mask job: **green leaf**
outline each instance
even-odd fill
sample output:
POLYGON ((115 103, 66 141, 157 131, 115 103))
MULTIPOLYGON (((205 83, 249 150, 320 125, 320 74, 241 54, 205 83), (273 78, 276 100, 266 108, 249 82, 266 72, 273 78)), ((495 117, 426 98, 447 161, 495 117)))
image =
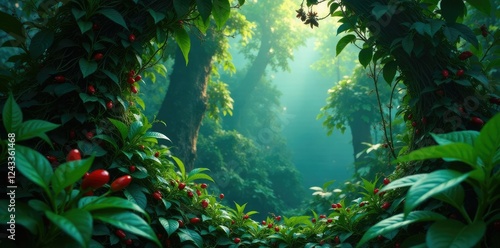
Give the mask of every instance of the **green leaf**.
POLYGON ((162 13, 154 11, 153 9, 148 9, 149 14, 151 15, 153 19, 155 24, 156 24, 162 20, 166 17, 166 15, 162 13))
POLYGON ((212 11, 212 1, 210 0, 196 0, 196 5, 199 12, 201 16, 203 21, 209 20, 208 19, 212 11))
POLYGON ((380 191, 381 192, 403 187, 407 187, 411 186, 416 182, 427 176, 429 174, 413 174, 415 175, 410 175, 393 181, 389 184, 385 185, 380 191))
POLYGON ((160 223, 166 231, 169 237, 179 228, 179 224, 177 220, 168 219, 168 220, 162 217, 160 217, 159 220, 160 223))
POLYGON ((462 143, 451 143, 451 144, 436 146, 425 147, 418 150, 414 151, 407 155, 399 157, 396 161, 399 162, 404 162, 420 160, 442 158, 446 161, 461 161, 466 163, 470 165, 475 168, 477 167, 477 155, 472 146, 468 144, 462 143))
POLYGON ((402 42, 402 47, 405 52, 410 56, 413 49, 414 45, 413 37, 412 35, 408 35, 404 37, 401 42, 402 42))
POLYGON ((183 55, 187 66, 189 59, 189 53, 191 45, 190 38, 188 34, 184 28, 180 27, 174 30, 174 37, 183 55))
MULTIPOLYGON (((2 114, 4 127, 8 133, 12 133, 17 131, 21 125, 22 124, 23 116, 21 109, 17 103, 15 101, 12 94, 9 94, 9 96, 3 108, 3 112, 2 114)), ((2 13, 1 11, 0 14, 2 13)))
POLYGON ((26 39, 26 32, 22 23, 16 18, 12 15, 9 14, 2 11, 0 11, 0 20, 2 20, 0 23, 0 30, 6 31, 5 32, 5 33, 15 38, 15 41, 19 43, 20 44, 24 43, 26 39))
POLYGON ((491 16, 491 2, 488 0, 465 0, 466 2, 480 11, 489 16, 490 14, 491 16))
POLYGON ((191 175, 186 179, 186 182, 191 182, 193 181, 202 179, 207 180, 214 182, 215 182, 209 175, 202 173, 199 173, 191 175))
MULTIPOLYGON (((50 211, 46 211, 45 214, 48 219, 54 224, 67 234, 69 236, 79 243, 79 245, 83 247, 86 247, 86 241, 82 234, 72 221, 65 217, 54 213, 50 211)), ((83 217, 84 216, 83 211, 84 212, 88 214, 88 212, 81 210, 75 209, 72 211, 82 211, 82 212, 73 214, 73 215, 78 214, 82 216, 83 217)), ((92 219, 89 215, 91 221, 93 220, 92 219)))
POLYGON ((16 140, 20 141, 23 140, 27 140, 36 137, 40 137, 40 134, 56 129, 59 125, 51 123, 46 121, 40 120, 29 120, 22 123, 17 132, 17 135, 16 140))
POLYGON ((66 187, 71 185, 81 179, 84 174, 88 171, 92 165, 94 158, 90 157, 91 158, 74 161, 66 162, 57 167, 51 179, 52 187, 56 195, 60 193, 66 187))
POLYGON ((78 207, 87 211, 93 212, 94 211, 110 209, 127 209, 131 210, 136 211, 148 217, 148 215, 142 208, 135 204, 123 198, 117 197, 106 197, 104 198, 100 197, 92 196, 90 197, 85 197, 81 199, 78 203, 78 207))
POLYGON ((178 167, 181 173, 182 179, 185 180, 186 178, 186 172, 185 167, 182 161, 178 158, 174 156, 172 156, 172 158, 175 162, 175 163, 178 167))
POLYGON ((29 48, 30 57, 33 58, 37 58, 43 54, 52 44, 54 40, 54 32, 50 30, 41 30, 33 36, 29 48))
POLYGON ((146 132, 142 137, 143 138, 151 138, 162 139, 166 140, 171 141, 168 137, 161 133, 157 132, 149 131, 150 132, 146 132))
POLYGON ((54 93, 55 93, 57 97, 61 97, 63 95, 73 91, 78 91, 79 89, 80 88, 76 85, 71 83, 64 83, 56 85, 55 85, 54 89, 54 93))
POLYGON ((101 71, 109 77, 107 78, 109 78, 114 82, 118 84, 119 82, 119 80, 117 76, 115 76, 117 75, 107 70, 102 69, 101 71))
POLYGON ((102 9, 96 12, 105 16, 112 21, 122 26, 123 27, 128 30, 127 24, 120 13, 114 9, 109 8, 107 9, 102 9))
MULTIPOLYGON (((91 214, 87 211, 79 209, 71 209, 63 214, 64 217, 72 223, 75 228, 76 226, 76 228, 83 239, 84 245, 84 247, 87 247, 90 240, 92 236, 93 224, 93 220, 91 214)), ((73 235, 71 232, 70 236, 73 235)))
POLYGON ((449 24, 447 25, 449 29, 452 29, 456 31, 457 32, 453 32, 456 33, 465 40, 472 44, 474 47, 478 48, 479 44, 478 40, 476 36, 472 30, 467 26, 463 24, 459 23, 452 23, 454 24, 449 24))
POLYGON ((449 23, 455 23, 456 19, 465 15, 466 11, 466 7, 463 1, 461 0, 441 0, 440 4, 441 14, 444 19, 449 23))
POLYGON ((214 18, 216 24, 219 29, 223 28, 222 27, 229 18, 230 14, 230 4, 229 0, 213 0, 212 14, 214 18))
POLYGON ((80 58, 79 63, 80 69, 83 75, 83 78, 85 78, 90 75, 96 71, 98 66, 96 61, 89 61, 84 58, 80 58))
POLYGON ((118 130, 121 136, 123 142, 127 136, 128 132, 129 132, 128 128, 126 124, 118 120, 110 118, 107 119, 118 129, 118 130))
POLYGON ((30 148, 20 145, 16 145, 16 167, 18 171, 31 181, 44 189, 48 194, 49 190, 49 183, 53 174, 52 168, 48 161, 43 155, 36 151, 30 148))
POLYGON ((445 145, 453 143, 464 143, 473 146, 475 141, 479 135, 479 133, 480 132, 467 130, 468 131, 458 131, 449 133, 441 134, 437 134, 431 133, 431 135, 434 139, 439 145, 445 145))
POLYGON ((434 198, 438 199, 449 204, 454 207, 454 208, 459 209, 463 206, 464 198, 464 191, 461 185, 457 185, 455 186, 450 188, 440 193, 435 195, 434 198))
POLYGON ((86 14, 86 12, 82 10, 74 8, 72 8, 71 11, 76 21, 77 21, 86 14))
POLYGON ((406 196, 404 210, 406 215, 407 214, 421 203, 437 194, 447 190, 455 186, 465 180, 469 175, 469 173, 465 173, 465 174, 451 170, 438 170, 429 174, 416 182, 410 188, 406 196))
POLYGON ((367 230, 359 242, 356 247, 361 247, 365 243, 371 239, 384 234, 391 232, 404 226, 408 225, 412 223, 426 221, 433 221, 446 219, 445 217, 437 213, 430 211, 413 211, 405 217, 403 213, 392 216, 379 222, 367 230))
POLYGON ((486 224, 482 221, 477 221, 469 225, 465 225, 461 222, 451 219, 446 220, 441 220, 431 225, 427 233, 426 238, 426 242, 429 247, 444 248, 450 247, 463 248, 474 247, 483 237, 486 231, 486 224))
POLYGON ((147 199, 145 194, 142 190, 141 186, 139 186, 136 184, 132 184, 127 187, 124 191, 124 193, 128 200, 132 202, 137 204, 141 208, 145 209, 147 205, 147 199))
POLYGON ((484 126, 481 131, 476 141, 474 149, 475 151, 483 161, 485 165, 494 166, 495 164, 493 163, 495 155, 498 151, 500 147, 500 132, 499 128, 500 124, 500 114, 497 114, 489 120, 484 126))
POLYGON ((383 66, 383 77, 386 82, 390 85, 391 85, 394 78, 396 74, 397 70, 397 62, 393 60, 388 62, 383 66))
POLYGON ((118 146, 115 140, 108 135, 103 134, 99 134, 99 135, 94 136, 94 139, 100 139, 105 141, 112 145, 114 148, 114 149, 118 150, 118 146))
POLYGON ((135 138, 141 133, 143 127, 143 123, 140 121, 136 121, 131 124, 128 134, 128 139, 131 140, 135 138))
POLYGON ((190 2, 192 1, 178 0, 173 0, 173 3, 176 14, 179 18, 183 18, 188 14, 190 7, 190 2))
POLYGON ((92 26, 92 22, 88 21, 77 21, 77 24, 79 28, 81 33, 83 34, 88 31, 91 30, 92 26))
POLYGON ((349 34, 341 38, 338 42, 336 46, 336 56, 338 56, 347 45, 348 44, 355 41, 356 40, 356 36, 352 34, 349 34))
POLYGON ((122 229, 129 232, 134 234, 148 239, 156 243, 160 247, 162 247, 155 233, 151 228, 149 224, 137 215, 131 212, 126 211, 106 210, 92 212, 93 218, 122 229))
POLYGON ((360 50, 358 57, 359 61, 362 66, 366 68, 367 65, 371 62, 373 54, 373 47, 369 46, 371 47, 367 47, 360 50))
POLYGON ((181 243, 188 241, 189 241, 193 242, 196 246, 200 248, 203 247, 203 239, 196 231, 189 229, 179 229, 178 235, 181 243))

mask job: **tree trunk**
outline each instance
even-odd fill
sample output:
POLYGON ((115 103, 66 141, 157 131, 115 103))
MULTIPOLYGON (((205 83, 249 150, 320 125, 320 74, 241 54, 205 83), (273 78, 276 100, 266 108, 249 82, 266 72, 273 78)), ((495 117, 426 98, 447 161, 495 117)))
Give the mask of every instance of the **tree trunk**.
POLYGON ((238 129, 242 118, 243 112, 249 100, 249 96, 256 87, 264 75, 271 58, 271 46, 270 37, 265 34, 262 36, 261 45, 259 51, 255 59, 250 67, 247 72, 245 76, 238 86, 236 90, 234 90, 232 94, 234 101, 233 116, 230 118, 228 120, 229 129, 238 129))
POLYGON ((362 142, 366 142, 370 143, 372 142, 371 131, 371 125, 361 119, 362 114, 353 114, 353 119, 349 121, 349 125, 351 130, 352 138, 352 143, 354 152, 355 170, 355 174, 360 169, 360 165, 363 161, 366 156, 366 152, 358 157, 355 156, 367 148, 367 146, 362 144, 362 142))
POLYGON ((211 69, 211 64, 214 53, 206 50, 206 47, 198 37, 191 35, 191 49, 189 55, 189 64, 186 66, 184 57, 178 48, 175 55, 175 61, 170 79, 170 84, 164 101, 159 111, 157 119, 167 122, 167 127, 161 126, 159 131, 165 133, 171 140, 173 144, 172 152, 184 162, 186 168, 193 169, 196 156, 196 143, 200 126, 207 107, 207 96, 206 91, 211 69))

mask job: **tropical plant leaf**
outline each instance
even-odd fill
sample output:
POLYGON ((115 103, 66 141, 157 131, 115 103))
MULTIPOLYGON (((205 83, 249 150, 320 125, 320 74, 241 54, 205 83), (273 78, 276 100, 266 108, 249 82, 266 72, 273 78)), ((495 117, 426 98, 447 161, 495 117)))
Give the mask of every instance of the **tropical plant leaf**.
POLYGON ((465 225, 461 222, 451 219, 441 220, 431 225, 427 233, 426 238, 426 242, 429 247, 443 248, 452 247, 463 248, 474 247, 481 240, 485 233, 486 229, 486 224, 482 221, 477 221, 469 225, 465 225))
POLYGON ((74 161, 67 162, 62 164, 57 167, 51 179, 52 187, 56 195, 60 193, 64 188, 73 184, 82 178, 83 175, 89 170, 92 165, 94 158, 90 157, 91 158, 74 161))
POLYGON ((187 66, 189 59, 189 53, 191 45, 190 38, 188 34, 184 28, 183 27, 179 27, 174 30, 174 36, 175 40, 179 47, 183 55, 187 66))
POLYGON ((188 241, 190 241, 198 247, 200 248, 203 247, 203 239, 195 230, 187 229, 186 229, 182 228, 184 229, 179 229, 178 235, 180 239, 181 243, 188 241))
POLYGON ((20 145, 16 145, 16 167, 18 171, 31 181, 44 189, 47 194, 49 191, 49 183, 53 174, 53 171, 47 159, 43 155, 36 151, 30 148, 20 145))
MULTIPOLYGON (((15 101, 12 94, 10 93, 8 98, 4 105, 2 114, 4 127, 8 133, 11 133, 16 132, 21 125, 22 124, 23 116, 21 109, 17 103, 15 101)), ((2 13, 4 12, 0 12, 0 14, 2 13)))
POLYGON ((114 9, 109 8, 105 9, 102 9, 96 12, 103 15, 112 21, 120 25, 126 29, 128 30, 127 24, 126 23, 122 15, 117 11, 114 9))
POLYGON ((500 148, 500 128, 499 130, 500 122, 500 114, 496 114, 495 116, 488 121, 482 129, 476 141, 474 149, 486 166, 487 165, 491 166, 495 165, 493 162, 495 156, 498 152, 500 148))
POLYGON ((355 41, 356 40, 356 36, 352 34, 349 34, 341 38, 338 42, 336 46, 336 56, 338 56, 347 45, 348 44, 355 41))
POLYGON ((169 219, 165 219, 164 217, 160 217, 159 220, 160 224, 163 226, 169 237, 179 228, 179 224, 177 220, 169 219))
POLYGON ((230 4, 229 0, 213 0, 212 13, 213 16, 216 24, 219 29, 221 29, 229 18, 230 14, 230 4))
POLYGON ((472 146, 474 146, 475 141, 479 135, 479 132, 471 130, 466 130, 468 131, 459 131, 442 134, 438 134, 430 133, 430 134, 439 145, 445 145, 453 143, 463 143, 468 144, 472 146))
MULTIPOLYGON (((45 214, 47 218, 69 236, 79 243, 78 244, 82 247, 86 247, 86 241, 82 234, 72 221, 65 217, 54 213, 50 211, 46 211, 45 214)), ((73 211, 84 211, 78 213, 82 218, 84 215, 83 212, 89 213, 87 212, 82 210, 78 210, 74 209, 73 211)), ((90 224, 92 224, 92 218, 90 218, 90 224)), ((82 226, 84 225, 80 225, 80 229, 82 226)), ((74 213, 72 217, 74 217, 74 213)))
POLYGON ((380 192, 386 191, 397 188, 406 187, 412 186, 414 183, 426 177, 429 174, 416 174, 412 175, 397 179, 386 185, 381 189, 380 188, 380 192))
POLYGON ((396 161, 399 162, 404 162, 420 160, 433 159, 442 158, 446 161, 461 161, 470 165, 474 168, 478 167, 477 166, 477 155, 474 149, 471 145, 463 143, 451 143, 451 144, 436 146, 425 147, 418 150, 414 151, 407 155, 399 157, 396 161))

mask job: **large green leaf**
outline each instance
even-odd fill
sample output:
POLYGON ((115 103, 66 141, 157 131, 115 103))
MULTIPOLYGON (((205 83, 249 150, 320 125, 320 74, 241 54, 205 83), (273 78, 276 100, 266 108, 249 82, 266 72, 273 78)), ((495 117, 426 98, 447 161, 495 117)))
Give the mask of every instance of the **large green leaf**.
POLYGON ((493 159, 498 151, 500 147, 500 114, 496 114, 495 116, 488 121, 482 129, 477 139, 474 147, 475 151, 483 161, 485 165, 493 166, 493 159))
POLYGON ((18 43, 14 46, 17 46, 24 43, 26 39, 26 32, 24 28, 22 23, 16 18, 12 15, 9 14, 2 11, 0 11, 0 20, 2 20, 0 23, 0 30, 6 31, 5 32, 5 33, 15 38, 14 42, 18 43))
POLYGON ((128 128, 126 124, 118 120, 110 118, 108 118, 111 123, 117 128, 121 136, 123 142, 127 136, 128 132, 129 132, 128 128))
POLYGON ((33 58, 37 58, 45 52, 52 44, 54 40, 54 32, 50 30, 41 30, 33 36, 29 47, 30 55, 33 58))
POLYGON ((178 233, 178 235, 180 239, 181 242, 191 241, 192 242, 198 247, 200 248, 203 247, 203 239, 198 232, 195 231, 190 229, 180 229, 178 233))
POLYGON ((154 21, 155 25, 156 24, 162 20, 166 17, 166 15, 160 12, 157 12, 152 9, 148 9, 148 11, 152 17, 154 21))
POLYGON ((140 186, 136 184, 130 184, 124 191, 124 193, 128 200, 136 204, 140 207, 144 209, 146 208, 147 204, 147 198, 144 192, 143 191, 142 186, 140 186))
POLYGON ((105 16, 112 21, 120 25, 126 29, 128 30, 127 24, 126 23, 124 19, 120 13, 114 9, 109 8, 107 9, 102 9, 96 12, 105 16))
POLYGON ((78 207, 85 210, 92 212, 94 211, 114 208, 115 209, 127 209, 136 211, 147 216, 148 216, 146 212, 136 204, 135 204, 125 199, 118 197, 107 197, 103 198, 99 197, 83 197, 78 203, 78 207))
POLYGON ((486 229, 486 224, 480 220, 469 225, 465 225, 461 222, 451 219, 439 221, 433 224, 429 229, 426 236, 426 242, 429 247, 442 248, 454 247, 455 248, 465 248, 474 247, 481 240, 485 233, 486 229))
POLYGON ((162 139, 170 141, 170 140, 167 136, 163 134, 158 132, 149 131, 145 133, 142 137, 143 138, 151 138, 162 139))
POLYGON ((175 162, 179 169, 181 173, 182 179, 185 180, 186 178, 186 172, 184 164, 179 158, 172 156, 172 158, 175 162))
POLYGON ((183 55, 187 66, 189 59, 189 53, 191 45, 190 38, 188 34, 184 28, 180 27, 174 30, 174 37, 183 55))
POLYGON ((421 203, 437 194, 445 191, 455 186, 460 183, 468 177, 469 173, 464 174, 456 171, 450 170, 438 170, 429 174, 425 177, 419 180, 412 185, 409 190, 406 196, 405 200, 405 204, 404 208, 405 214, 407 214, 421 203))
POLYGON ((465 0, 466 2, 480 11, 487 15, 490 15, 491 13, 491 4, 490 0, 465 0))
POLYGON ((196 0, 196 5, 199 12, 201 16, 203 21, 206 21, 209 17, 211 13, 212 9, 212 1, 210 0, 196 0))
POLYGON ((212 13, 213 16, 216 24, 219 29, 223 28, 222 27, 229 18, 230 14, 230 4, 229 0, 213 0, 212 13))
POLYGON ((451 187, 444 191, 435 195, 434 194, 434 198, 438 199, 449 204, 457 209, 459 209, 463 206, 464 198, 464 191, 461 185, 459 184, 452 187, 451 187))
POLYGON ((407 155, 399 157, 396 161, 399 162, 406 162, 410 161, 431 159, 442 158, 447 161, 461 161, 467 163, 473 167, 477 167, 477 155, 474 149, 471 145, 463 143, 451 143, 451 144, 436 146, 425 147, 418 150, 414 151, 407 155))
POLYGON ((426 221, 433 221, 446 219, 447 218, 435 212, 429 211, 413 211, 405 217, 403 213, 392 216, 379 222, 367 230, 359 242, 356 247, 361 247, 365 243, 371 239, 384 234, 391 232, 404 226, 408 225, 412 223, 426 221))
POLYGON ((417 174, 413 175, 410 175, 393 181, 389 184, 384 186, 380 191, 381 192, 386 191, 397 188, 406 187, 412 186, 414 183, 426 177, 429 174, 417 174))
POLYGON ((468 131, 459 131, 442 134, 437 134, 431 133, 431 135, 434 139, 439 145, 446 145, 452 143, 464 143, 473 146, 475 141, 479 135, 479 132, 470 130, 466 130, 468 131))
POLYGON ((347 45, 348 44, 355 41, 356 40, 356 36, 352 34, 349 34, 341 38, 338 42, 336 46, 336 56, 338 56, 347 45))
MULTIPOLYGON (((3 114, 2 112, 3 122, 4 126, 7 132, 10 133, 16 132, 21 125, 22 124, 23 116, 21 109, 17 103, 15 101, 12 94, 9 94, 9 96, 3 108, 3 114)), ((4 12, 0 12, 0 14, 2 13, 4 12)))
POLYGON ((134 121, 130 126, 130 128, 128 134, 128 139, 131 140, 135 138, 140 134, 142 130, 144 125, 143 124, 141 121, 134 121))
POLYGON ((397 62, 393 60, 388 62, 383 66, 383 77, 386 82, 390 85, 391 85, 394 78, 396 74, 397 70, 397 62))
POLYGON ((373 53, 373 47, 369 46, 371 47, 367 47, 360 50, 358 57, 360 64, 364 66, 365 67, 371 62, 373 53))
MULTIPOLYGON (((69 236, 79 243, 78 244, 85 248, 87 243, 88 239, 85 239, 82 234, 73 222, 64 216, 59 215, 54 213, 50 211, 46 211, 45 214, 47 218, 69 236)), ((70 213, 74 218, 76 214, 81 217, 85 218, 83 212, 87 213, 90 218, 90 224, 92 224, 92 219, 86 211, 78 209, 74 209, 71 211, 81 211, 74 214, 70 213)), ((79 223, 82 229, 83 224, 79 223)), ((90 228, 91 230, 91 225, 90 228)))
POLYGON ((179 224, 177 220, 170 219, 166 219, 162 217, 160 217, 159 220, 160 224, 163 226, 167 233, 169 237, 179 228, 179 224))
POLYGON ((94 219, 96 219, 114 226, 134 234, 148 239, 156 243, 160 247, 162 247, 155 233, 149 224, 137 215, 131 212, 126 211, 106 210, 96 211, 92 213, 94 219))
MULTIPOLYGON (((84 247, 87 247, 92 236, 93 224, 93 220, 91 214, 87 211, 79 209, 72 209, 67 212, 66 212, 62 215, 73 224, 75 228, 76 228, 83 239, 84 243, 84 247)), ((70 236, 72 235, 74 234, 70 234, 70 236)))
POLYGON ((107 142, 111 145, 112 145, 115 150, 118 150, 118 145, 114 139, 110 136, 105 134, 99 134, 93 137, 95 139, 99 139, 103 140, 107 142))
POLYGON ((16 145, 16 167, 18 171, 31 181, 44 189, 48 194, 49 190, 48 186, 50 181, 53 174, 53 170, 48 161, 43 155, 36 151, 30 148, 20 145, 16 145))
POLYGON ((441 12, 442 17, 449 23, 453 23, 455 22, 457 18, 464 16, 466 12, 466 7, 463 1, 464 0, 441 0, 440 4, 441 12))
POLYGON ((39 137, 41 133, 44 133, 55 129, 60 126, 46 121, 40 120, 29 120, 22 123, 17 132, 17 136, 16 139, 20 141, 23 140, 27 140, 35 137, 39 137))
POLYGON ((88 60, 84 58, 80 58, 79 63, 80 69, 83 75, 83 78, 85 78, 90 75, 94 73, 97 69, 98 66, 96 61, 88 61, 88 60))
POLYGON ((92 165, 94 158, 90 157, 91 158, 74 161, 64 163, 57 167, 51 179, 52 187, 56 195, 60 193, 64 188, 71 185, 81 179, 84 174, 88 171, 92 165))

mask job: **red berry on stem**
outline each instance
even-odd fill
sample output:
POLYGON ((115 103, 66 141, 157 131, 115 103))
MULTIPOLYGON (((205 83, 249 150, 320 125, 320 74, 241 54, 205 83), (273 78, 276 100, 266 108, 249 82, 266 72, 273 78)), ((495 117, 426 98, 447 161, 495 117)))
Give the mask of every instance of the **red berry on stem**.
POLYGON ((222 200, 224 198, 224 194, 222 192, 219 196, 220 199, 222 200))
POLYGON ((181 190, 183 190, 186 186, 186 184, 185 183, 181 183, 178 185, 178 189, 181 190))
POLYGON ((273 227, 273 224, 271 223, 269 223, 267 227, 269 228, 269 229, 273 227))
POLYGON ((196 217, 194 217, 190 219, 190 223, 192 224, 196 224, 200 222, 200 218, 196 217))
POLYGON ((203 208, 207 208, 209 206, 209 202, 206 200, 202 200, 201 204, 203 208))
POLYGON ((484 125, 484 121, 481 118, 477 117, 471 117, 471 122, 475 125, 480 127, 484 125))
POLYGON ((381 207, 382 209, 386 210, 390 208, 391 204, 392 203, 386 202, 384 202, 381 207))
POLYGON ((441 73, 444 78, 448 78, 449 74, 449 71, 445 69, 441 71, 441 73))
POLYGON ((340 243, 340 239, 339 236, 335 236, 334 241, 337 245, 338 244, 340 243))
POLYGON ((427 124, 427 120, 426 117, 422 117, 421 120, 422 124, 425 125, 427 124))
POLYGON ((132 245, 133 243, 132 239, 128 239, 125 241, 126 245, 132 245))
POLYGON ((326 218, 326 215, 322 215, 324 214, 320 215, 319 216, 320 219, 326 218))
POLYGON ((134 78, 132 77, 128 77, 127 79, 127 83, 132 84, 136 83, 135 82, 134 78))
POLYGON ((157 151, 158 152, 155 152, 154 156, 158 158, 160 155, 161 154, 157 151))
POLYGON ((193 198, 194 194, 192 191, 188 191, 187 194, 187 195, 189 198, 193 198))
POLYGON ((54 77, 55 82, 59 83, 63 83, 67 80, 66 79, 65 77, 61 75, 58 75, 54 77))
POLYGON ((235 238, 234 239, 234 243, 238 244, 239 243, 241 242, 241 239, 237 237, 235 238))
POLYGON ((249 217, 248 213, 247 215, 246 213, 243 217, 244 220, 248 219, 249 217))
POLYGON ((417 125, 418 124, 414 121, 411 123, 412 127, 416 127, 417 125))
POLYGON ((456 72, 456 76, 459 77, 463 76, 464 74, 464 70, 460 69, 456 72))
POLYGON ((339 203, 337 203, 337 208, 342 208, 342 205, 339 203))
POLYGON ((86 190, 87 189, 96 189, 101 187, 107 183, 108 183, 109 179, 110 179, 109 172, 105 170, 101 169, 99 169, 92 172, 82 180, 82 184, 81 185, 82 189, 86 190))
POLYGON ((97 53, 95 54, 94 54, 93 58, 95 61, 99 61, 103 59, 103 57, 104 57, 102 53, 97 53))
POLYGON ((275 219, 276 221, 280 221, 281 220, 281 216, 276 216, 275 219))
POLYGON ((130 166, 129 167, 129 171, 132 173, 136 171, 136 166, 132 165, 130 166))
POLYGON ((184 227, 184 222, 181 220, 177 220, 177 221, 179 225, 179 227, 184 227))
POLYGON ((115 232, 115 235, 121 239, 124 239, 126 236, 125 232, 123 230, 119 229, 118 228, 115 232))
POLYGON ((158 192, 154 192, 152 195, 155 200, 161 200, 162 198, 162 194, 158 192))
POLYGON ((111 187, 110 188, 112 192, 120 191, 121 190, 128 186, 131 182, 132 181, 132 177, 130 175, 126 175, 116 179, 111 183, 111 187))
POLYGON ((138 148, 142 151, 144 151, 145 147, 144 145, 139 145, 138 148))
POLYGON ((92 95, 95 94, 96 91, 94 86, 93 85, 89 85, 87 88, 88 93, 92 95))
POLYGON ((90 140, 94 137, 94 133, 91 131, 90 131, 86 133, 85 137, 89 140, 90 140))
POLYGON ((128 77, 132 77, 133 78, 134 77, 136 73, 135 70, 130 70, 128 73, 128 77))
POLYGON ((141 75, 137 75, 134 79, 136 83, 137 82, 140 81, 142 79, 141 75))
POLYGON ((199 197, 200 196, 202 195, 201 191, 198 189, 197 188, 196 193, 199 197))
POLYGON ((327 221, 327 223, 332 223, 333 220, 330 218, 328 218, 327 221))
MULTIPOLYGON (((66 160, 68 162, 70 161, 81 160, 81 154, 79 150, 77 149, 72 149, 72 151, 71 149, 67 155, 66 160)), ((51 162, 52 164, 52 161, 51 162)))
POLYGON ((128 38, 130 42, 134 42, 136 40, 136 36, 134 34, 130 34, 128 38))
POLYGON ((389 184, 390 182, 391 181, 387 178, 384 178, 383 183, 385 185, 389 184))
MULTIPOLYGON (((47 159, 51 164, 57 162, 57 158, 51 155, 47 155, 46 157, 47 159)), ((68 160, 66 161, 72 161, 70 160, 66 159, 68 160)), ((80 159, 76 159, 74 160, 78 160, 80 159)), ((69 157, 69 154, 68 155, 69 157)))
POLYGON ((280 230, 279 226, 277 226, 273 229, 277 232, 281 231, 280 230))
POLYGON ((409 115, 408 113, 407 119, 410 120, 411 120, 413 116, 412 116, 411 112, 409 115))
POLYGON ((267 224, 265 220, 264 219, 261 223, 262 225, 266 225, 267 224))
POLYGON ((473 56, 472 52, 468 51, 466 51, 462 52, 459 56, 460 61, 461 60, 465 60, 473 56))
POLYGON ((316 223, 316 219, 314 218, 312 218, 311 221, 312 223, 316 223))
POLYGON ((205 183, 202 183, 201 186, 202 189, 205 189, 209 186, 205 183))
POLYGON ((109 110, 113 108, 113 102, 112 101, 108 101, 106 104, 106 108, 109 110))
POLYGON ((138 92, 138 90, 136 86, 132 85, 130 89, 132 93, 137 94, 138 92))
POLYGON ((374 194, 377 194, 379 191, 379 189, 377 188, 374 189, 374 194))

